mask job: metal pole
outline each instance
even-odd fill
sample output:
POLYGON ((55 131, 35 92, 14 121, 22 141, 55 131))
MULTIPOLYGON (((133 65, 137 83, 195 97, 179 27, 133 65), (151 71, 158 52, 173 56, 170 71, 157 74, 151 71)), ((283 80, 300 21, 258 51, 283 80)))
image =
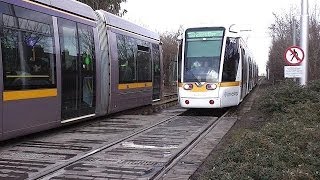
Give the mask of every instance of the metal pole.
POLYGON ((308 20, 309 16, 308 11, 308 0, 302 0, 301 3, 301 30, 302 28, 301 37, 301 47, 304 52, 304 60, 303 60, 301 65, 302 67, 302 72, 303 74, 300 83, 300 85, 306 85, 308 77, 308 33, 308 20))
MULTIPOLYGON (((295 17, 292 17, 292 31, 293 43, 292 41, 293 45, 294 46, 298 45, 296 43, 296 22, 295 17)), ((296 84, 298 81, 298 80, 299 79, 295 78, 293 79, 296 84)))
POLYGON ((293 18, 292 22, 293 20, 293 28, 292 26, 293 33, 292 31, 293 35, 293 46, 296 46, 296 21, 294 17, 293 18))

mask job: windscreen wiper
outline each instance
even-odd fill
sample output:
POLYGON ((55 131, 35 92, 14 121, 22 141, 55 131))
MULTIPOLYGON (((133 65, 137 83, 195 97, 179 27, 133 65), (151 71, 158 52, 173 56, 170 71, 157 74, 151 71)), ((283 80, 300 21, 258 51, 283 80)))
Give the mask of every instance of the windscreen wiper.
POLYGON ((195 79, 198 84, 200 85, 201 83, 201 81, 194 75, 192 71, 187 69, 186 73, 187 71, 187 73, 192 75, 193 79, 195 79))

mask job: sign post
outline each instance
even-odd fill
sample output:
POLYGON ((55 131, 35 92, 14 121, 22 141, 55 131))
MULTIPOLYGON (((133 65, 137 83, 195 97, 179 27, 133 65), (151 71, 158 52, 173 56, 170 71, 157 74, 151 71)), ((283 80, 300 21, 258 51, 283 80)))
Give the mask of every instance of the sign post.
POLYGON ((285 50, 284 58, 286 62, 289 66, 285 66, 284 69, 284 77, 287 78, 302 78, 303 76, 303 67, 299 65, 303 62, 305 56, 304 52, 300 47, 296 46, 292 46, 288 48, 287 48, 286 52, 285 50))

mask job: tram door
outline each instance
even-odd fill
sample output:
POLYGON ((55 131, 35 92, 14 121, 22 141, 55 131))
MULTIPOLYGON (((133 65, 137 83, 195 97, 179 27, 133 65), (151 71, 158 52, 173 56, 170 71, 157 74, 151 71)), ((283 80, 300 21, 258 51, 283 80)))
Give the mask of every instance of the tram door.
POLYGON ((61 79, 62 83, 61 88, 62 99, 61 104, 62 116, 62 120, 71 119, 94 114, 95 110, 95 66, 93 33, 92 27, 71 21, 62 19, 59 19, 58 24, 59 22, 60 47, 61 51, 61 79))
POLYGON ((153 101, 161 100, 160 99, 160 95, 161 83, 161 73, 160 54, 159 45, 155 44, 152 44, 153 63, 153 101))

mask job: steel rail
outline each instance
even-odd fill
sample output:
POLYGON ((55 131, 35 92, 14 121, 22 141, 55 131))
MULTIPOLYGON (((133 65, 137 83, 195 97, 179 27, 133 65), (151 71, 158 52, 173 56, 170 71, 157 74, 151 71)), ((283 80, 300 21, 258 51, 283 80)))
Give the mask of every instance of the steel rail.
POLYGON ((230 112, 233 112, 231 111, 235 108, 230 108, 225 113, 210 124, 205 130, 198 134, 199 135, 195 138, 184 148, 178 153, 158 172, 150 179, 157 180, 162 179, 164 175, 173 167, 186 155, 205 137, 222 119, 224 117, 230 112))
POLYGON ((50 167, 47 169, 29 177, 28 180, 35 180, 43 178, 45 178, 58 171, 74 163, 83 159, 99 152, 107 149, 111 147, 121 143, 128 139, 144 132, 159 125, 178 117, 180 115, 178 114, 167 118, 153 125, 142 129, 136 132, 118 140, 111 143, 106 144, 87 153, 81 156, 72 158, 67 161, 60 164, 55 165, 52 167, 50 167))

